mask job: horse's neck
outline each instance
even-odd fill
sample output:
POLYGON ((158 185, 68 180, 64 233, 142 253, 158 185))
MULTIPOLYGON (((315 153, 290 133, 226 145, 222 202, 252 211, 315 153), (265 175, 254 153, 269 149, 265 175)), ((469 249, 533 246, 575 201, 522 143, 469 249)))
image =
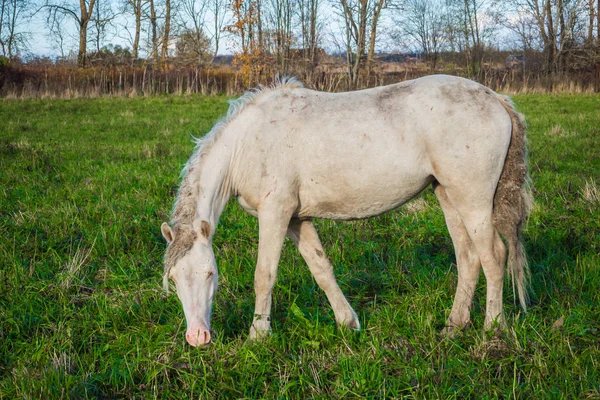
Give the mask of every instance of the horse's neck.
POLYGON ((230 147, 215 143, 207 154, 205 154, 199 173, 199 196, 197 206, 196 218, 200 220, 208 221, 213 229, 216 227, 218 220, 226 204, 231 196, 231 191, 229 175, 230 174, 231 156, 230 147))

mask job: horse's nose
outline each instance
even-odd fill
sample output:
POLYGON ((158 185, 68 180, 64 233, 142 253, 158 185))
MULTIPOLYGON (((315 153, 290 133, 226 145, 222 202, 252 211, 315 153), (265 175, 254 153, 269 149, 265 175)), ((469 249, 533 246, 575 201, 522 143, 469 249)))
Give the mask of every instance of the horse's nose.
POLYGON ((210 332, 206 328, 202 327, 202 328, 191 329, 186 332, 186 340, 190 345, 195 347, 207 344, 210 342, 211 337, 210 332))

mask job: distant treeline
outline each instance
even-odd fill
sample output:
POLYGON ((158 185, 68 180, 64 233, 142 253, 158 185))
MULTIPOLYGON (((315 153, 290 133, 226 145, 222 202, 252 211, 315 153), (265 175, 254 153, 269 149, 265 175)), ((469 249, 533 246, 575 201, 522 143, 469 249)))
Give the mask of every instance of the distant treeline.
MULTIPOLYGON (((244 71, 231 64, 231 58, 222 57, 209 64, 199 65, 189 65, 174 58, 165 64, 157 65, 145 61, 108 57, 98 58, 86 68, 81 68, 74 62, 39 59, 24 63, 16 61, 0 63, 0 96, 15 98, 60 98, 114 96, 139 96, 169 94, 217 94, 236 95, 256 85, 256 81, 268 85, 276 75, 289 75, 297 77, 308 87, 328 91, 344 91, 350 86, 343 55, 329 56, 323 53, 316 63, 307 65, 301 57, 289 63, 287 71, 278 71, 276 63, 263 62, 260 78, 249 81, 244 71)), ((562 73, 546 73, 536 63, 535 53, 529 56, 507 52, 497 52, 475 72, 456 65, 464 65, 459 55, 446 54, 441 56, 434 70, 430 62, 423 61, 419 54, 377 54, 376 61, 368 73, 360 74, 356 82, 356 88, 373 87, 416 78, 434 73, 444 73, 471 78, 495 90, 508 93, 531 92, 547 93, 552 92, 600 92, 600 63, 584 68, 568 70, 562 73)))

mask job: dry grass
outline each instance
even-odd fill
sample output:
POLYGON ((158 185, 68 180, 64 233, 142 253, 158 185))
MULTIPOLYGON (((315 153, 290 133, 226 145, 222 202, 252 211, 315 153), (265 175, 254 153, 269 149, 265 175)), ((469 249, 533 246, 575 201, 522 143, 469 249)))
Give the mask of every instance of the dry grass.
MULTIPOLYGON (((10 99, 28 98, 54 99, 99 98, 108 96, 131 97, 165 94, 185 95, 194 94, 213 95, 217 94, 236 95, 248 89, 245 84, 247 80, 240 71, 230 66, 212 66, 199 68, 194 66, 170 66, 167 70, 154 69, 150 66, 113 65, 97 66, 81 69, 66 65, 35 66, 26 64, 18 66, 10 66, 6 74, 4 86, 0 88, 0 95, 10 99)), ((405 62, 376 62, 369 77, 362 73, 358 81, 358 89, 384 85, 417 78, 435 73, 442 73, 470 77, 497 91, 509 94, 524 94, 569 93, 573 94, 594 93, 598 88, 597 82, 592 81, 583 73, 575 73, 570 76, 550 77, 538 71, 527 71, 523 74, 507 71, 501 63, 487 64, 479 76, 470 76, 465 68, 453 63, 441 62, 434 72, 428 63, 412 60, 405 62)), ((341 59, 336 58, 320 64, 312 70, 300 65, 292 64, 286 74, 296 76, 310 88, 337 93, 348 89, 347 67, 341 59)), ((271 78, 282 71, 271 65, 264 73, 260 83, 268 84, 271 78)))
POLYGON ((581 191, 583 197, 588 203, 596 204, 600 203, 600 189, 595 182, 593 178, 589 178, 591 179, 586 181, 585 185, 581 191))
POLYGON ((560 125, 555 125, 546 133, 550 136, 563 137, 568 137, 573 136, 576 134, 572 132, 565 129, 560 125))
POLYGON ((69 253, 69 258, 62 271, 59 278, 59 285, 63 290, 68 291, 75 280, 79 280, 81 277, 83 269, 89 259, 96 242, 95 240, 88 248, 78 245, 73 255, 71 246, 69 253))
POLYGON ((52 358, 51 364, 53 368, 59 371, 64 371, 71 374, 73 368, 73 364, 70 356, 65 352, 60 352, 57 354, 56 350, 54 350, 52 358))
POLYGON ((21 226, 27 222, 34 221, 35 219, 35 211, 27 211, 23 212, 22 210, 18 210, 18 211, 13 213, 13 219, 14 221, 17 226, 21 226))
POLYGON ((500 359, 510 355, 511 348, 507 342, 499 337, 495 336, 489 339, 485 339, 471 348, 471 354, 474 358, 483 362, 489 359, 500 359))
MULTIPOLYGON (((13 152, 17 153, 31 151, 32 147, 30 143, 27 139, 19 139, 21 140, 10 142, 0 143, 0 146, 4 148, 5 151, 9 152, 13 152)), ((10 125, 14 125, 17 124, 22 127, 24 126, 30 129, 30 124, 26 123, 21 124, 20 122, 16 123, 11 120, 10 125)))
POLYGON ((419 214, 425 211, 430 207, 429 204, 425 198, 421 197, 418 198, 413 200, 404 205, 403 208, 407 213, 412 214, 419 214))

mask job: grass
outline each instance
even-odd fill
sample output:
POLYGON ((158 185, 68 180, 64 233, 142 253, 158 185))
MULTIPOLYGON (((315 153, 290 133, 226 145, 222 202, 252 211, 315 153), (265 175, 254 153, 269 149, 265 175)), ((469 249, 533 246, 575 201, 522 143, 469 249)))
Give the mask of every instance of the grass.
POLYGON ((317 226, 342 288, 359 315, 363 328, 359 334, 336 328, 328 302, 289 240, 285 245, 274 295, 273 335, 261 343, 246 342, 253 311, 253 273, 257 244, 257 222, 231 201, 223 215, 214 242, 220 270, 220 287, 213 306, 213 345, 194 349, 184 342, 185 321, 178 299, 161 291, 162 256, 165 248, 159 224, 167 220, 179 180, 178 173, 192 151, 191 135, 203 135, 227 108, 225 97, 160 97, 156 98, 0 101, 0 359, 0 398, 111 398, 115 397, 204 398, 338 398, 342 397, 419 398, 600 398, 600 112, 600 97, 584 95, 522 95, 514 99, 528 118, 531 173, 535 187, 536 204, 525 238, 532 274, 532 307, 526 315, 518 311, 507 281, 505 307, 511 329, 498 336, 482 333, 486 281, 481 277, 473 312, 473 327, 450 341, 438 335, 452 303, 457 278, 453 248, 435 197, 428 191, 408 207, 371 220, 348 223, 317 221, 317 226))

